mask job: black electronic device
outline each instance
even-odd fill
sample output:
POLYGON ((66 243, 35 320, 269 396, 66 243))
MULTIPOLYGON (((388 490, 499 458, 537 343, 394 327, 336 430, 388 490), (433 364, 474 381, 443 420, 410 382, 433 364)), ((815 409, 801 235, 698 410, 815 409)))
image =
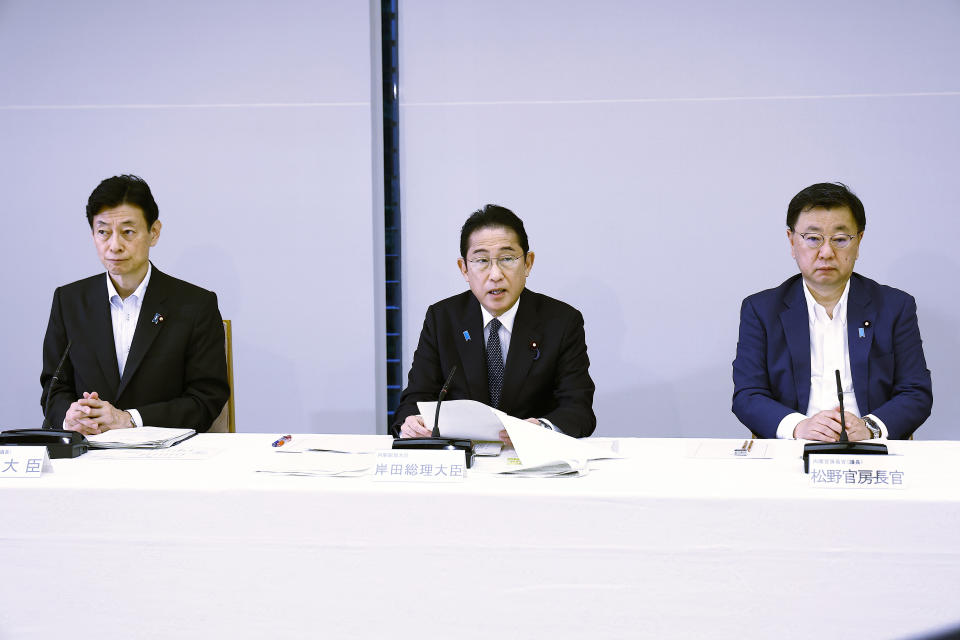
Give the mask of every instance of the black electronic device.
POLYGON ((881 443, 857 442, 850 442, 846 432, 841 379, 839 370, 835 370, 841 420, 841 429, 839 441, 835 442, 824 442, 808 443, 804 445, 803 459, 804 463, 804 472, 809 474, 809 455, 814 454, 851 455, 888 455, 888 449, 886 445, 881 443))
POLYGON ((80 432, 51 429, 12 429, 0 432, 0 447, 7 446, 46 446, 51 459, 62 458, 74 458, 80 456, 88 450, 89 444, 86 438, 80 432))
POLYGON ((464 450, 467 469, 472 467, 473 459, 472 441, 468 439, 450 438, 440 438, 439 425, 440 406, 448 391, 457 368, 454 364, 438 396, 433 429, 431 437, 405 438, 395 438, 392 448, 396 450, 409 449, 452 450, 464 450))

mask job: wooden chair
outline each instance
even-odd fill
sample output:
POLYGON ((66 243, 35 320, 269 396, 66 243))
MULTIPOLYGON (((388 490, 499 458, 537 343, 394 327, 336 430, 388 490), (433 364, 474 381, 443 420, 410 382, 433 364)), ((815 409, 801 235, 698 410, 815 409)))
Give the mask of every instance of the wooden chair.
POLYGON ((228 381, 230 388, 230 394, 226 403, 218 417, 216 418, 208 432, 217 433, 236 433, 235 423, 233 370, 232 355, 232 337, 231 320, 223 320, 225 339, 225 350, 227 365, 227 371, 228 381))

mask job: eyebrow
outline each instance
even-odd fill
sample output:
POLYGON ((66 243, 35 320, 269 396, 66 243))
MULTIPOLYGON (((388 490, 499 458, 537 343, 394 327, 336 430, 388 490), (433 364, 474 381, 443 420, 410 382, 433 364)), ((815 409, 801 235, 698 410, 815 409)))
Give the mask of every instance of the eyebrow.
MULTIPOLYGON (((136 221, 132 219, 126 219, 115 222, 118 226, 136 226, 136 221)), ((109 227, 114 225, 101 220, 95 222, 96 227, 109 227)))
MULTIPOLYGON (((513 245, 506 245, 495 250, 498 252, 508 251, 517 252, 521 250, 513 245)), ((476 248, 469 251, 470 254, 482 253, 489 254, 490 250, 483 248, 476 248)))
MULTIPOLYGON (((798 233, 818 233, 822 234, 827 233, 820 226, 816 225, 812 225, 803 231, 798 231, 798 233)), ((850 228, 843 224, 833 227, 832 233, 845 232, 850 233, 850 228)))

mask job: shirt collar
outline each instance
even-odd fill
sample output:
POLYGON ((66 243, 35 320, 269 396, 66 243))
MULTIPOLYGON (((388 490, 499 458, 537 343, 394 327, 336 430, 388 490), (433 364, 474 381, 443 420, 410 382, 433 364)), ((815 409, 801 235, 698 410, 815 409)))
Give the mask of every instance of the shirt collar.
MULTIPOLYGON (((148 270, 143 280, 130 296, 138 303, 142 302, 143 297, 151 276, 152 270, 152 263, 148 262, 148 270)), ((108 300, 112 302, 115 300, 122 303, 122 301, 108 273, 107 272, 106 277, 107 284, 108 300)))
MULTIPOLYGON (((517 300, 511 308, 499 316, 497 316, 503 327, 505 327, 508 333, 512 334, 512 330, 519 305, 519 296, 517 300)), ((483 327, 486 328, 489 323, 494 317, 486 308, 481 305, 481 310, 483 321, 483 327)))
MULTIPOLYGON (((832 322, 831 318, 827 314, 825 308, 816 301, 807 286, 803 281, 803 290, 807 305, 809 321, 812 323, 819 321, 826 322, 832 322)), ((846 326, 846 307, 850 286, 850 281, 848 278, 844 289, 834 309, 833 320, 839 318, 842 324, 846 326)))

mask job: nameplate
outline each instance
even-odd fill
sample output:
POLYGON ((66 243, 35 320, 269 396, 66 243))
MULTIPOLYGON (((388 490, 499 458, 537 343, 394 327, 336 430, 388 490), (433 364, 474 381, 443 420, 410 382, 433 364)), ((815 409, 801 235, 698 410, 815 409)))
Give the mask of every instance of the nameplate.
POLYGON ((23 478, 40 477, 43 471, 52 471, 52 466, 49 459, 47 448, 43 446, 9 446, 0 448, 0 480, 7 478, 23 478))
POLYGON ((464 480, 466 473, 465 452, 461 450, 384 450, 376 451, 373 479, 380 481, 411 482, 459 482, 464 480))
POLYGON ((904 456, 878 455, 856 456, 827 454, 811 454, 809 458, 809 483, 816 488, 886 490, 908 488, 911 475, 904 456))

